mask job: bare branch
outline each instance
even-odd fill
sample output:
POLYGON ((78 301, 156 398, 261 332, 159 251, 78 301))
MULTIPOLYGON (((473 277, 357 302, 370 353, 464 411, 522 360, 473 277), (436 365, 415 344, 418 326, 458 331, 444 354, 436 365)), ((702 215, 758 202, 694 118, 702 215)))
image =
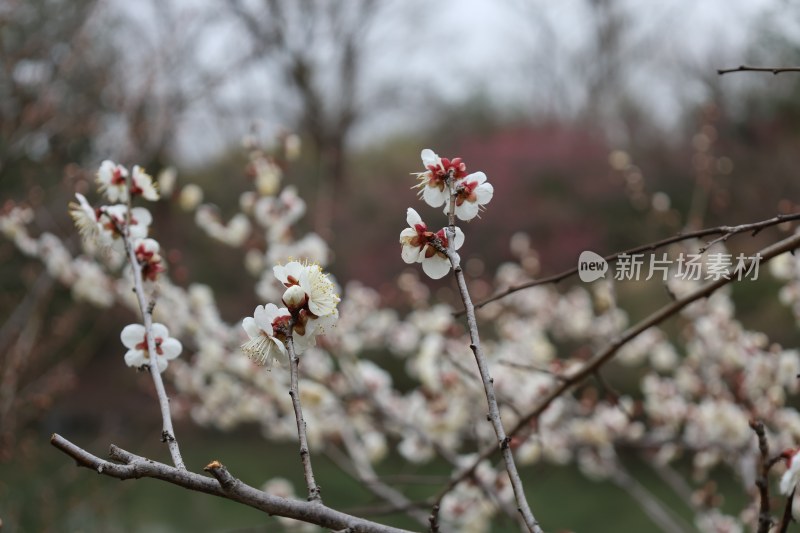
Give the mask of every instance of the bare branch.
POLYGON ((717 69, 717 74, 722 75, 738 72, 767 72, 775 75, 786 72, 800 72, 800 67, 757 67, 742 65, 738 67, 727 69, 717 69))
POLYGON ((78 466, 85 467, 107 476, 122 480, 144 478, 155 478, 191 490, 205 493, 235 501, 273 515, 282 516, 314 524, 334 530, 344 530, 375 533, 408 533, 408 531, 383 525, 337 511, 328 507, 317 501, 307 502, 274 496, 248 485, 235 477, 218 461, 213 461, 204 468, 214 479, 184 469, 180 469, 139 456, 112 445, 110 451, 110 457, 121 464, 103 460, 86 451, 55 433, 51 438, 51 444, 76 460, 78 466))

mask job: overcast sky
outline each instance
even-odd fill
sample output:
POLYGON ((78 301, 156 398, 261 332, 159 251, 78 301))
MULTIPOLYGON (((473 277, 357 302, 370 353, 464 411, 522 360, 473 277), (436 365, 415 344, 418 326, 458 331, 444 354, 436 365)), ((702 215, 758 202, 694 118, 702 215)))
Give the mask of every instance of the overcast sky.
MULTIPOLYGON (((430 101, 459 101, 481 92, 499 105, 541 114, 570 116, 590 97, 581 76, 594 69, 592 16, 588 0, 449 0, 437 2, 409 0, 394 4, 371 30, 367 85, 394 84, 430 101)), ((627 41, 634 44, 630 64, 624 65, 623 88, 652 112, 653 120, 668 127, 677 120, 683 107, 698 103, 708 97, 702 77, 712 75, 715 68, 734 66, 749 60, 748 51, 768 27, 797 32, 791 15, 800 11, 781 0, 617 0, 617 4, 627 13, 624 27, 627 41)), ((291 118, 291 103, 279 94, 265 69, 234 75, 220 90, 222 106, 212 109, 200 101, 186 117, 177 143, 180 158, 188 162, 200 162, 236 137, 246 133, 248 123, 257 118, 269 128, 291 118)), ((362 144, 398 130, 422 126, 430 109, 415 108, 407 103, 378 111, 358 129, 355 141, 362 144)), ((203 39, 201 56, 215 68, 227 68, 242 47, 241 30, 215 16, 215 27, 203 39)), ((116 1, 127 16, 146 21, 156 15, 142 3, 116 1)), ((219 9, 219 4, 172 0, 177 9, 219 9)), ((732 77, 724 83, 734 86, 743 82, 732 77)))

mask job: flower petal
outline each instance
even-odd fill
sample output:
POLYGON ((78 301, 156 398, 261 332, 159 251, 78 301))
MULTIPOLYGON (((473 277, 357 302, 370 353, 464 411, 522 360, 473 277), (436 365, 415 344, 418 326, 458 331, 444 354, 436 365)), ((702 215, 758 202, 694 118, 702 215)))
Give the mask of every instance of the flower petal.
POLYGON ((419 224, 424 224, 419 214, 412 208, 407 208, 407 216, 406 220, 408 225, 412 228, 419 224))
POLYGON ((476 202, 464 201, 461 205, 457 205, 455 209, 455 214, 460 220, 467 221, 471 220, 477 216, 479 212, 479 204, 476 202))
POLYGON ((416 247, 408 245, 403 245, 401 252, 401 256, 404 262, 408 264, 419 262, 421 256, 423 251, 422 247, 416 247))
POLYGON ((484 172, 480 171, 470 174, 463 178, 463 183, 472 182, 477 182, 479 185, 484 183, 488 179, 484 172))
POLYGON ((440 256, 437 254, 422 261, 423 270, 427 275, 433 279, 439 279, 445 276, 450 270, 451 266, 449 260, 440 256))
POLYGON ((260 335, 260 331, 253 317, 247 317, 243 319, 242 326, 247 334, 251 339, 260 335))
POLYGON ((154 338, 160 337, 165 340, 169 335, 168 328, 160 323, 153 323, 151 329, 154 338))
POLYGON ((464 234, 460 228, 455 226, 454 249, 458 250, 463 245, 465 238, 464 234))
POLYGON ((442 190, 437 187, 424 186, 423 191, 423 199, 426 203, 432 207, 438 207, 444 204, 446 200, 448 195, 442 190))
POLYGON ((136 348, 134 347, 145 339, 145 327, 139 324, 130 324, 123 329, 120 336, 122 342, 124 346, 130 349, 136 348))
POLYGON ((474 191, 477 199, 477 203, 483 205, 489 203, 492 199, 494 190, 492 185, 489 183, 483 183, 477 187, 474 191))
POLYGON ((161 348, 163 352, 163 356, 160 356, 159 359, 162 357, 168 360, 174 359, 179 356, 182 352, 182 344, 177 339, 173 338, 166 338, 161 344, 161 348))
POLYGON ((431 149, 423 149, 421 152, 421 157, 423 164, 426 168, 431 165, 438 166, 441 161, 440 157, 431 149))
POLYGON ((256 325, 258 328, 270 334, 272 333, 271 321, 268 318, 267 314, 263 305, 258 305, 254 312, 254 317, 256 325))
POLYGON ((134 367, 138 368, 149 363, 148 359, 144 357, 144 352, 141 350, 132 350, 127 351, 124 357, 125 363, 130 367, 134 367))

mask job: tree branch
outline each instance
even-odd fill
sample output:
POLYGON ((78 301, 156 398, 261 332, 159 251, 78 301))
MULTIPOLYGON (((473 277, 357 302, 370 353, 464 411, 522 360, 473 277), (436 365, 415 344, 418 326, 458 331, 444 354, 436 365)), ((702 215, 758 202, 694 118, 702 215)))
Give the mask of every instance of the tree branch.
POLYGON ((738 67, 726 69, 718 69, 717 71, 718 75, 723 75, 738 72, 768 72, 774 75, 787 72, 800 72, 800 67, 758 67, 742 65, 738 67))
MULTIPOLYGON (((618 339, 612 342, 588 361, 577 371, 567 376, 528 413, 507 433, 512 437, 525 428, 545 410, 553 401, 575 385, 581 382, 610 360, 626 344, 646 330, 664 321, 695 301, 707 297, 720 288, 735 281, 737 277, 733 276, 729 279, 721 278, 702 286, 693 292, 663 307, 624 332, 618 339)), ((761 266, 781 254, 800 248, 800 234, 796 234, 759 251, 761 266)), ((456 483, 472 475, 475 469, 480 462, 489 458, 496 452, 496 447, 492 446, 484 449, 473 462, 471 466, 463 471, 454 481, 456 483)))
POLYGON ((763 422, 759 421, 750 421, 750 426, 757 436, 760 455, 760 460, 758 472, 758 476, 755 483, 758 489, 760 500, 759 505, 758 526, 757 533, 768 533, 773 523, 770 511, 769 484, 768 477, 769 470, 773 463, 770 463, 769 456, 769 446, 766 435, 763 422))
MULTIPOLYGON (((711 241, 701 249, 701 253, 717 242, 725 241, 730 237, 737 234, 749 232, 755 235, 765 228, 800 219, 800 212, 790 214, 779 214, 772 218, 757 222, 733 226, 720 226, 684 233, 605 256, 604 260, 610 263, 614 262, 622 255, 630 255, 643 252, 654 251, 670 244, 686 240, 714 235, 721 235, 720 237, 711 241)), ((515 292, 543 284, 557 283, 574 275, 579 271, 577 266, 557 274, 510 287, 476 304, 475 308, 481 308, 489 303, 503 298, 515 292)), ((456 316, 464 315, 465 310, 457 311, 456 316)))
POLYGON ((321 490, 315 480, 311 463, 311 459, 306 432, 306 424, 303 416, 298 387, 298 374, 299 360, 294 350, 293 337, 288 335, 286 345, 289 353, 290 365, 290 394, 295 415, 300 446, 300 455, 308 491, 308 500, 311 501, 321 502, 321 490))
POLYGON ((76 460, 79 467, 85 467, 107 476, 122 480, 144 478, 155 478, 191 490, 205 493, 231 500, 262 511, 268 514, 291 518, 334 530, 344 530, 371 533, 409 533, 408 531, 376 523, 340 512, 325 506, 318 501, 305 502, 274 496, 248 485, 232 476, 228 470, 218 461, 213 461, 204 468, 214 479, 183 469, 177 468, 135 455, 111 444, 109 456, 120 464, 100 459, 57 434, 51 436, 51 444, 76 460))
POLYGON ((475 312, 460 263, 460 259, 455 250, 455 208, 456 202, 452 177, 447 180, 448 189, 450 194, 449 224, 447 229, 448 239, 448 246, 444 250, 452 265, 466 313, 468 326, 471 342, 470 347, 473 352, 482 380, 489 410, 488 419, 492 424, 498 441, 497 446, 501 451, 512 486, 518 509, 529 531, 536 533, 542 533, 542 530, 534 516, 526 499, 523 486, 509 445, 510 439, 506 434, 502 422, 491 376, 488 367, 481 345, 475 312))
MULTIPOLYGON (((146 342, 150 360, 149 369, 157 394, 162 417, 162 441, 166 442, 172 458, 173 464, 180 469, 185 469, 178 442, 176 438, 172 422, 169 401, 156 360, 157 354, 157 349, 152 329, 152 315, 155 304, 154 300, 148 303, 146 299, 141 269, 131 242, 129 233, 131 208, 129 195, 127 219, 124 229, 115 224, 122 237, 124 245, 133 274, 134 290, 143 320, 146 333, 146 342)), ((116 220, 109 215, 112 221, 116 220)))

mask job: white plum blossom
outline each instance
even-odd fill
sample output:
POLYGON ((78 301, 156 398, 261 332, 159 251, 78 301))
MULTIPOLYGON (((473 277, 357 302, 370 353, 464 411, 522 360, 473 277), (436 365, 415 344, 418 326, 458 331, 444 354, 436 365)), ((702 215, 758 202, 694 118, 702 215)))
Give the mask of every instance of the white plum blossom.
POLYGON ((277 265, 272 269, 276 278, 288 288, 283 297, 288 306, 286 295, 301 306, 306 303, 310 312, 317 317, 327 316, 334 312, 340 299, 336 292, 335 284, 329 279, 329 275, 323 272, 320 265, 293 261, 284 265, 277 265), (306 302, 300 302, 299 294, 294 287, 299 287, 305 295, 306 302))
MULTIPOLYGON (((102 206, 99 210, 100 214, 98 218, 101 228, 100 227, 101 240, 103 244, 113 244, 119 241, 120 234, 118 228, 124 228, 128 220, 128 207, 123 204, 117 204, 109 206, 102 206)), ((147 237, 149 227, 152 221, 152 217, 150 213, 147 209, 139 207, 133 207, 130 212, 128 235, 131 240, 143 239, 147 237)))
POLYGON ((90 205, 85 197, 81 193, 76 193, 77 203, 70 203, 69 208, 69 212, 80 235, 84 243, 89 243, 94 244, 99 237, 101 228, 98 219, 97 211, 90 205))
MULTIPOLYGON (((430 231, 417 212, 412 208, 407 209, 407 222, 409 226, 400 233, 401 253, 402 259, 408 264, 421 263, 424 272, 433 279, 440 279, 448 273, 451 267, 451 263, 445 254, 435 248, 433 243, 437 242, 447 249, 449 242, 444 228, 435 233, 430 231)), ((464 234, 457 226, 455 230, 454 249, 459 249, 464 243, 464 234)))
POLYGON ((162 259, 160 255, 160 246, 158 242, 150 238, 136 240, 133 245, 135 255, 141 268, 142 277, 146 280, 152 281, 156 281, 159 274, 165 270, 162 264, 162 259))
MULTIPOLYGON (((122 342, 128 349, 124 357, 127 366, 139 368, 151 364, 151 355, 148 350, 145 327, 140 324, 130 324, 123 329, 120 336, 122 342)), ((177 358, 182 351, 182 346, 179 340, 170 337, 167 327, 160 323, 154 323, 151 328, 156 351, 156 364, 159 372, 163 372, 168 367, 168 361, 177 358)))
MULTIPOLYGON (((476 217, 481 209, 492 200, 494 190, 492 185, 488 183, 485 173, 481 172, 477 172, 467 176, 456 183, 454 191, 455 203, 455 215, 461 220, 468 221, 476 217)), ((449 214, 451 198, 449 194, 446 197, 444 212, 449 214)))
POLYGON ((96 176, 100 189, 111 202, 127 203, 130 196, 143 196, 146 200, 155 201, 159 199, 159 195, 152 178, 144 169, 137 165, 130 174, 126 168, 109 160, 105 160, 101 164, 96 176), (127 181, 130 175, 130 183, 127 181))
POLYGON ((293 318, 292 329, 295 351, 299 354, 316 344, 316 336, 324 333, 338 321, 338 312, 336 308, 340 300, 334 283, 319 265, 305 262, 292 261, 284 265, 277 265, 272 269, 276 279, 286 287, 282 300, 287 306, 293 318))
POLYGON ((251 225, 246 215, 239 213, 235 215, 229 220, 227 224, 223 224, 215 208, 210 205, 203 205, 196 209, 195 218, 195 223, 211 237, 222 243, 235 247, 241 246, 250 234, 251 229, 251 225))
POLYGON ((131 175, 131 195, 134 196, 140 195, 147 200, 154 201, 159 200, 159 194, 156 188, 152 177, 144 171, 144 169, 137 165, 133 167, 131 175))
POLYGON ((292 317, 286 308, 280 308, 270 302, 266 306, 260 305, 256 307, 253 317, 246 317, 241 324, 250 340, 241 346, 242 350, 251 360, 260 365, 271 364, 272 360, 279 358, 283 361, 287 359, 287 351, 284 343, 292 317))
POLYGON ((466 176, 466 167, 461 158, 448 159, 439 157, 436 153, 429 149, 424 149, 421 153, 421 158, 426 170, 416 174, 419 183, 416 187, 421 189, 420 195, 426 203, 432 207, 439 207, 446 202, 449 195, 446 182, 449 177, 458 180, 466 176))
POLYGON ((110 160, 106 160, 102 162, 96 175, 96 179, 99 185, 100 191, 104 193, 109 201, 126 203, 129 199, 127 178, 129 174, 128 170, 123 166, 117 164, 110 160))

